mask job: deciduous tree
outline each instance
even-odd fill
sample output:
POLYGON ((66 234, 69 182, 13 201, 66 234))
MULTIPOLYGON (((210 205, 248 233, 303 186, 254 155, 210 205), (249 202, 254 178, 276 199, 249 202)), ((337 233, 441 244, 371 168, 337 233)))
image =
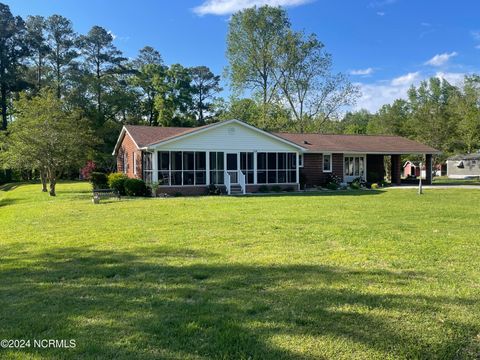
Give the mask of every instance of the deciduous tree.
POLYGON ((85 120, 81 118, 78 112, 66 109, 65 104, 53 92, 43 91, 39 95, 29 98, 26 94, 22 94, 19 100, 15 102, 16 113, 15 120, 9 129, 10 133, 6 142, 6 150, 2 155, 3 163, 11 168, 24 169, 35 169, 39 171, 42 179, 48 179, 50 196, 56 196, 56 184, 63 172, 72 167, 78 167, 85 163, 88 150, 95 142, 94 138, 85 120))

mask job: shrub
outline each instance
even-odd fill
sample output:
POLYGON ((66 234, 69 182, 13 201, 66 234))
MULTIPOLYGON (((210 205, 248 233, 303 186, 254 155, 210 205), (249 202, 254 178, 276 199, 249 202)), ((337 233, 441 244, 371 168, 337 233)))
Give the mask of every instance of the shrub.
POLYGON ((372 183, 374 184, 371 184, 371 189, 378 189, 379 187, 380 186, 376 183, 372 183))
POLYGON ((131 196, 145 196, 147 190, 146 185, 144 181, 140 179, 133 179, 129 178, 124 181, 124 186, 126 195, 131 196))
POLYGON ((270 191, 268 186, 267 185, 263 185, 259 187, 259 192, 264 193, 268 193, 270 191))
POLYGON ((288 187, 283 190, 286 192, 293 192, 296 190, 292 187, 288 187))
POLYGON ((282 190, 282 188, 278 185, 274 185, 271 187, 271 191, 276 192, 281 192, 282 190))
POLYGON ((337 185, 337 189, 341 182, 341 178, 333 173, 328 173, 326 177, 325 182, 327 184, 327 188, 328 188, 328 184, 333 183, 337 185))
POLYGON ((108 175, 108 186, 112 189, 118 191, 120 195, 125 195, 125 182, 128 178, 125 174, 117 172, 118 173, 112 173, 108 175))
POLYGON ((220 195, 221 193, 221 189, 217 186, 213 184, 212 184, 208 186, 207 191, 207 195, 220 195))
POLYGON ((357 177, 351 182, 350 187, 357 190, 363 187, 366 187, 366 183, 364 179, 361 177, 357 177))
POLYGON ((334 182, 329 182, 328 184, 327 182, 326 188, 332 190, 337 190, 339 188, 339 184, 338 184, 334 182))
POLYGON ((174 197, 180 197, 184 195, 180 192, 175 192, 174 197))
POLYGON ((158 190, 160 186, 160 182, 152 182, 147 186, 150 190, 152 196, 155 197, 157 196, 158 190))
POLYGON ((90 182, 92 183, 93 189, 104 189, 108 188, 108 179, 106 174, 101 172, 91 172, 90 177, 90 182))

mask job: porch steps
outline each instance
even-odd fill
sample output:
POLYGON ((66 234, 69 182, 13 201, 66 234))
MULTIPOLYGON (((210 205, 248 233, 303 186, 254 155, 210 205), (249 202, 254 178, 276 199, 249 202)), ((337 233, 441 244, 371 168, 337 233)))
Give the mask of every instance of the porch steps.
POLYGON ((231 188, 230 195, 243 195, 242 189, 240 185, 238 184, 232 184, 230 190, 231 188))

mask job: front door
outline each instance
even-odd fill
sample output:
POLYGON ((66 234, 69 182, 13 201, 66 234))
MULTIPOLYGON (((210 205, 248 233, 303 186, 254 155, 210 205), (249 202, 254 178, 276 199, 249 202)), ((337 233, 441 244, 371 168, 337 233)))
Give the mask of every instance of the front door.
POLYGON ((230 180, 232 184, 237 184, 238 182, 238 153, 226 153, 226 169, 227 171, 230 176, 230 180))

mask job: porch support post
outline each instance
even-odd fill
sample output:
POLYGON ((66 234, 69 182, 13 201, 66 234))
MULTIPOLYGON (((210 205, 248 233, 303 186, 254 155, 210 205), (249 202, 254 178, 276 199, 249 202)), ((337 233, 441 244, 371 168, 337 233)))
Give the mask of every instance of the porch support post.
POLYGON ((432 184, 432 154, 425 154, 425 169, 426 173, 425 184, 430 185, 432 184))
POLYGON ((158 151, 154 150, 152 157, 152 182, 158 182, 158 151))
POLYGON ((296 183, 299 184, 299 168, 300 170, 299 165, 299 154, 300 153, 296 152, 296 183))
POLYGON ((257 151, 254 151, 253 157, 254 161, 254 184, 257 184, 257 151))
POLYGON ((391 155, 391 180, 392 184, 399 185, 401 185, 401 161, 400 155, 391 155))
POLYGON ((210 155, 209 157, 210 152, 208 151, 206 151, 206 185, 208 186, 210 183, 210 155))

